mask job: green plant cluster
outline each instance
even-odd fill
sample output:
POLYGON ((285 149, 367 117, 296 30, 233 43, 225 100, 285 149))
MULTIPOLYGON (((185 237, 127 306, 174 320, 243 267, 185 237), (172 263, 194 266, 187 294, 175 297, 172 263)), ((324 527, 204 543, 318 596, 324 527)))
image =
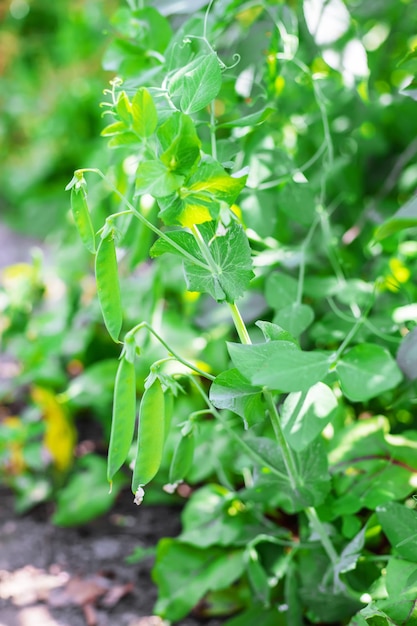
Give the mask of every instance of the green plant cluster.
MULTIPOLYGON (((121 354, 119 360, 99 359, 75 379, 60 400, 92 398, 92 380, 99 395, 103 380, 115 379, 106 476, 119 489, 127 462, 132 468, 131 484, 137 505, 160 498, 185 499, 180 537, 159 541, 153 574, 159 590, 156 613, 175 623, 195 609, 201 616, 229 616, 228 626, 333 624, 368 625, 411 624, 416 620, 417 522, 413 499, 417 484, 415 403, 417 374, 416 329, 417 204, 413 193, 416 185, 417 123, 414 83, 417 14, 411 2, 385 2, 383 20, 380 3, 305 0, 300 2, 218 0, 179 23, 134 0, 117 10, 111 21, 118 34, 105 54, 105 67, 116 74, 107 92, 104 135, 112 151, 106 172, 87 166, 76 171, 70 185, 72 219, 86 248, 94 257, 97 298, 108 334, 121 354), (97 197, 111 207, 105 218, 96 206, 97 197), (139 420, 135 437, 138 396, 139 420)), ((62 524, 80 522, 70 511, 78 497, 84 504, 91 494, 77 474, 59 497, 55 521, 62 524)), ((95 480, 104 474, 100 457, 83 457, 83 471, 95 480)), ((38 392, 33 398, 46 409, 54 401, 38 392)))

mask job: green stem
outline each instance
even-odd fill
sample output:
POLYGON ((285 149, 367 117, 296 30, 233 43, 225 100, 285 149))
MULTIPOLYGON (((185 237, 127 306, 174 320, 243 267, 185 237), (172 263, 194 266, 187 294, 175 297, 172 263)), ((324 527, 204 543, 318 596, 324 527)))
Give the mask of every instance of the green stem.
POLYGON ((333 545, 323 524, 319 518, 316 509, 313 507, 308 507, 305 512, 310 522, 312 527, 318 535, 321 543, 329 558, 331 562, 334 566, 338 563, 339 557, 333 545))
POLYGON ((269 390, 264 388, 263 393, 268 409, 270 419, 276 438, 281 449, 288 476, 291 486, 294 491, 297 491, 298 481, 298 473, 294 458, 292 453, 285 438, 280 419, 272 394, 269 390))
POLYGON ((131 329, 127 334, 125 338, 125 342, 128 336, 134 336, 140 329, 146 328, 150 333, 154 335, 157 340, 165 347, 168 352, 174 356, 176 360, 191 370, 208 379, 214 382, 215 377, 202 370, 196 366, 189 362, 184 359, 173 350, 153 328, 153 327, 148 324, 148 322, 141 322, 131 329))
MULTIPOLYGON (((276 408, 272 394, 268 389, 264 389, 263 393, 267 406, 270 418, 277 441, 281 448, 288 478, 291 484, 292 489, 296 490, 299 482, 298 472, 292 452, 285 438, 278 412, 276 408)), ((320 538, 321 543, 330 561, 334 565, 338 562, 339 558, 336 551, 329 538, 326 530, 318 516, 316 509, 313 507, 306 508, 306 514, 312 526, 320 538)), ((237 306, 234 304, 229 306, 234 311, 233 318, 235 322, 235 315, 238 314, 238 325, 235 324, 238 334, 243 333, 248 340, 241 343, 251 343, 248 333, 237 306)))
POLYGON ((210 129, 211 145, 211 149, 213 158, 217 160, 217 155, 216 132, 216 127, 215 108, 215 104, 213 100, 210 106, 210 129))
POLYGON ((161 238, 167 242, 172 248, 176 249, 179 253, 190 261, 195 265, 197 265, 207 270, 211 269, 204 263, 189 253, 143 216, 127 199, 115 186, 111 184, 103 173, 98 168, 84 168, 76 171, 81 173, 86 172, 95 173, 101 177, 115 194, 121 199, 135 216, 151 230, 161 238))
POLYGON ((271 472, 282 479, 286 479, 288 477, 281 472, 248 445, 228 423, 223 417, 221 413, 216 409, 200 384, 194 377, 189 376, 190 380, 197 389, 209 408, 212 414, 222 425, 227 432, 246 453, 256 462, 264 467, 268 468, 271 472))
POLYGON ((191 226, 191 230, 195 238, 201 252, 211 272, 216 275, 220 274, 219 269, 214 260, 212 256, 209 248, 199 230, 196 224, 191 226))
POLYGON ((240 340, 242 344, 249 345, 252 343, 245 324, 241 316, 239 309, 235 303, 228 303, 230 309, 234 324, 240 340))

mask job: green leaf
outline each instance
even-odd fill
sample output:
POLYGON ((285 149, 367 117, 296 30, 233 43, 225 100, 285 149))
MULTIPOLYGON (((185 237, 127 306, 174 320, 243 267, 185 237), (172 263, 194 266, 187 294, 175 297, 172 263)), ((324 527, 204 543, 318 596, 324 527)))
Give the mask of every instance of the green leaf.
POLYGON ((228 350, 234 365, 253 385, 259 385, 284 392, 299 391, 306 391, 322 379, 327 373, 330 364, 328 355, 317 352, 304 352, 297 348, 294 343, 287 341, 271 341, 264 344, 246 345, 228 343, 228 350))
POLYGON ((215 547, 208 549, 201 549, 185 544, 173 539, 163 539, 158 543, 156 564, 153 570, 153 578, 158 586, 159 595, 155 608, 155 612, 162 617, 169 617, 170 621, 182 620, 204 596, 209 591, 227 588, 242 575, 244 568, 243 549, 227 550, 215 547))
POLYGON ((200 151, 201 143, 196 131, 194 124, 191 118, 179 112, 170 115, 166 122, 159 128, 157 135, 160 142, 162 151, 159 157, 160 159, 170 171, 186 175, 200 158, 200 151))
POLYGON ((241 374, 237 369, 231 369, 217 376, 210 389, 210 400, 218 409, 226 409, 234 412, 241 416, 246 424, 252 425, 265 418, 265 412, 262 399, 262 390, 258 387, 252 386, 241 374))
POLYGON ((376 240, 381 240, 398 231, 417 226, 417 196, 413 196, 396 213, 377 229, 375 236, 376 240))
POLYGON ((53 523, 59 526, 74 526, 83 524, 111 509, 121 488, 127 481, 120 475, 115 477, 111 494, 109 492, 106 476, 107 472, 106 461, 97 455, 91 454, 83 457, 78 463, 78 469, 72 475, 67 485, 59 490, 57 497, 57 507, 52 519, 53 523))
POLYGON ((298 488, 294 489, 288 477, 282 455, 276 442, 264 437, 255 436, 250 430, 244 437, 245 441, 258 455, 267 461, 268 465, 277 469, 281 476, 265 467, 256 472, 254 486, 245 490, 241 493, 244 500, 255 501, 259 500, 263 503, 266 499, 270 505, 281 506, 287 513, 294 513, 302 510, 308 506, 318 506, 323 503, 330 489, 330 476, 328 470, 327 455, 321 440, 317 439, 305 450, 293 454, 296 465, 299 482, 298 488))
POLYGON ((297 298, 298 282, 292 277, 288 275, 276 272, 270 275, 266 281, 265 292, 265 296, 268 304, 274 309, 278 311, 295 303, 297 298))
POLYGON ((338 575, 354 570, 361 555, 365 540, 366 524, 359 532, 345 547, 341 553, 338 561, 335 567, 335 573, 338 575))
POLYGON ((229 175, 219 163, 207 156, 200 164, 176 196, 165 199, 160 203, 161 211, 160 215, 166 224, 180 223, 181 225, 189 227, 218 217, 222 201, 229 205, 233 204, 238 195, 245 185, 246 177, 244 176, 237 178, 229 175))
POLYGON ((200 55, 176 72, 170 79, 168 83, 168 91, 170 96, 174 101, 180 97, 179 105, 182 111, 187 114, 194 113, 204 108, 216 97, 220 90, 222 82, 221 67, 216 53, 200 55))
POLYGON ((149 194, 157 198, 168 196, 177 190, 184 183, 184 177, 173 173, 168 170, 164 164, 159 161, 145 161, 139 165, 136 177, 136 187, 135 191, 136 195, 149 194))
POLYGON ((233 303, 244 294, 253 276, 251 254, 248 240, 242 227, 233 221, 226 231, 216 232, 216 226, 214 222, 200 225, 199 229, 202 236, 208 246, 214 261, 218 269, 218 273, 212 273, 187 261, 184 264, 189 291, 209 292, 217 301, 226 300, 233 303))
POLYGON ((281 412, 281 421, 286 439, 291 447, 295 450, 299 451, 305 449, 323 430, 327 424, 335 418, 338 410, 338 405, 337 400, 331 389, 326 385, 320 382, 309 389, 306 393, 298 392, 289 394, 285 400, 281 412))
POLYGON ((107 137, 108 136, 121 135, 119 134, 126 133, 129 129, 129 128, 125 123, 121 121, 117 121, 105 127, 101 132, 101 136, 107 137))
POLYGON ((140 88, 136 93, 132 101, 131 109, 132 115, 132 129, 142 138, 146 138, 151 136, 155 132, 158 121, 156 108, 152 98, 148 90, 144 88, 140 88))
POLYGON ((353 514, 363 508, 373 509, 390 501, 406 497, 413 492, 413 486, 417 472, 416 461, 417 441, 400 436, 388 435, 389 422, 381 416, 376 418, 361 420, 345 428, 333 437, 329 454, 336 499, 332 506, 334 515, 353 514))
POLYGON ((386 536, 396 553, 402 557, 410 561, 417 562, 417 512, 403 505, 393 502, 389 502, 378 507, 377 512, 378 519, 386 536))
POLYGON ((316 214, 315 199, 309 183, 296 183, 291 181, 278 191, 276 200, 279 207, 288 217, 304 226, 309 227, 312 223, 316 214))
POLYGON ((259 320, 254 324, 260 328, 264 336, 266 342, 273 340, 279 340, 288 341, 293 343, 298 347, 298 342, 289 332, 285 330, 280 326, 276 324, 269 322, 259 320))
POLYGON ((314 311, 310 306, 303 304, 293 303, 280 309, 274 317, 274 322, 281 326, 294 336, 297 337, 300 335, 310 326, 314 319, 314 311))
POLYGON ((183 529, 179 539, 182 543, 190 544, 200 548, 205 548, 211 546, 244 546, 251 540, 261 533, 266 532, 267 527, 261 524, 254 513, 249 509, 243 506, 241 502, 236 498, 236 494, 218 485, 204 485, 194 493, 188 501, 182 513, 182 523, 183 529))
MULTIPOLYGON (((199 230, 210 250, 217 267, 217 272, 213 272, 192 264, 187 260, 184 264, 188 291, 195 291, 206 292, 219 301, 225 300, 233 302, 244 293, 253 275, 251 268, 252 264, 250 250, 247 238, 241 226, 233 221, 229 228, 217 236, 215 222, 211 222, 200 225, 199 230)), ((195 239, 191 234, 183 231, 167 232, 167 236, 178 244, 199 260, 205 262, 195 239)), ((165 240, 158 240, 151 249, 151 255, 155 257, 168 252, 179 255, 180 253, 165 240)))
POLYGON ((342 390, 348 399, 354 402, 365 401, 397 386, 402 381, 402 374, 396 363, 387 350, 377 345, 364 343, 356 346, 343 355, 336 365, 336 371, 339 376, 342 390))
POLYGON ((232 128, 253 127, 257 126, 263 123, 271 114, 275 112, 275 109, 270 107, 265 107, 257 112, 225 122, 218 124, 216 128, 232 128))

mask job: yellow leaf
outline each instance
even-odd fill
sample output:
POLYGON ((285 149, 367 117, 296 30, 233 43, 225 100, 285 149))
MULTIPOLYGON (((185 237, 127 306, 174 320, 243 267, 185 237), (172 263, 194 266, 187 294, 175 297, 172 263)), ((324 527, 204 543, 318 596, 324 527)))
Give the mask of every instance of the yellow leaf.
POLYGON ((75 430, 69 419, 67 412, 62 405, 57 399, 54 393, 42 387, 36 386, 32 389, 32 398, 42 411, 46 426, 44 437, 44 444, 52 456, 54 466, 60 471, 66 471, 71 464, 73 457, 73 451, 76 439, 76 435, 75 430))

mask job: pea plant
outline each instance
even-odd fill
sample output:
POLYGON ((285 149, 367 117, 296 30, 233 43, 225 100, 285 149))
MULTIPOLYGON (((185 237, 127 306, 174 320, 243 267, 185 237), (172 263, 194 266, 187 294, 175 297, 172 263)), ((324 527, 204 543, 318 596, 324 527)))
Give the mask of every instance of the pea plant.
POLYGON ((291 2, 218 0, 175 27, 154 8, 131 0, 113 16, 114 37, 103 62, 115 74, 103 105, 107 124, 102 132, 113 152, 107 173, 89 166, 76 171, 69 185, 73 219, 83 243, 94 256, 98 298, 107 332, 121 350, 115 385, 107 470, 109 484, 127 462, 132 469, 132 491, 137 505, 163 486, 175 503, 186 497, 180 537, 160 540, 153 575, 160 591, 155 611, 174 623, 194 609, 200 616, 229 615, 229 626, 327 624, 412 624, 416 618, 417 522, 412 496, 417 482, 416 431, 412 429, 416 371, 414 322, 416 290, 410 279, 417 262, 417 249, 408 229, 417 225, 415 199, 393 216, 393 196, 400 174, 417 150, 408 148, 408 131, 398 131, 399 153, 388 180, 375 159, 384 153, 389 118, 415 108, 413 100, 398 92, 388 98, 376 98, 382 62, 371 67, 362 38, 378 21, 370 9, 365 28, 361 3, 350 14, 342 0, 317 3, 306 0, 296 8, 291 2), (89 207, 86 175, 101 178, 101 197, 109 212, 104 224, 95 224, 96 212, 89 207), (346 58, 352 46, 360 52, 361 66, 348 70, 346 58), (328 38, 333 11, 339 13, 339 31, 328 38), (135 444, 137 395, 141 396, 135 444))

